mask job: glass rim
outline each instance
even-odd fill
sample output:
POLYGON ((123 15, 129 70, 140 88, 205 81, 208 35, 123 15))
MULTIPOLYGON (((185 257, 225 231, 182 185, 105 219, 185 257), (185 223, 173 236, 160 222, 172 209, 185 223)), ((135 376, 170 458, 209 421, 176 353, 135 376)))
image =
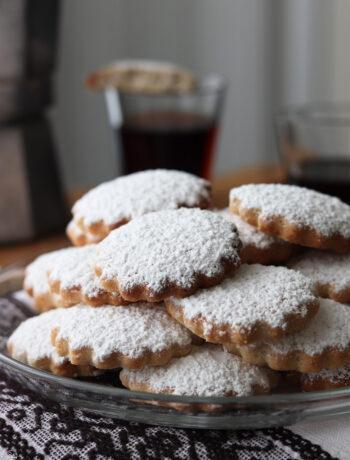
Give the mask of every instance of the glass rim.
POLYGON ((342 102, 317 102, 300 105, 292 105, 283 107, 278 110, 275 117, 277 121, 281 121, 284 119, 293 118, 302 120, 309 123, 323 125, 340 125, 350 126, 350 101, 344 101, 342 102))
POLYGON ((228 83, 227 79, 217 74, 208 74, 198 78, 198 86, 192 91, 184 93, 175 92, 159 93, 134 92, 130 91, 119 91, 113 86, 106 87, 103 92, 114 91, 119 93, 120 97, 134 99, 140 98, 149 99, 163 99, 172 98, 181 99, 211 94, 216 94, 221 95, 228 89, 228 83))

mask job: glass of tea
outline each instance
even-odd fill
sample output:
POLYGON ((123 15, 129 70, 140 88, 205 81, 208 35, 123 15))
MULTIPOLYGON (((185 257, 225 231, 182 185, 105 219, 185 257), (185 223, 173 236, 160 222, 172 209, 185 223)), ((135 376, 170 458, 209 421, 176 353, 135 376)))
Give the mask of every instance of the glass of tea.
POLYGON ((330 103, 326 104, 315 104, 283 110, 276 116, 276 126, 278 146, 281 158, 286 167, 288 183, 308 187, 327 194, 333 195, 350 204, 350 103, 330 103))
POLYGON ((109 118, 114 130, 122 164, 122 172, 126 174, 147 169, 162 168, 183 170, 206 178, 210 177, 214 156, 218 127, 224 99, 226 87, 225 83, 221 77, 213 75, 200 79, 195 90, 188 93, 176 93, 156 94, 129 92, 119 92, 112 88, 107 88, 105 92, 109 118))

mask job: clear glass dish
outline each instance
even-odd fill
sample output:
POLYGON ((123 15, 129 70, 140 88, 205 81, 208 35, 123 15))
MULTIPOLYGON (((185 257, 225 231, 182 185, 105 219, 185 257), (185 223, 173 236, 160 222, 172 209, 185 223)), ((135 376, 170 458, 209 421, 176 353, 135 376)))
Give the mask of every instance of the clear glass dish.
POLYGON ((238 397, 189 397, 129 391, 121 386, 115 371, 109 372, 105 375, 89 379, 72 379, 58 376, 36 369, 10 358, 6 352, 6 340, 16 326, 27 317, 33 314, 23 303, 13 300, 12 293, 21 287, 24 262, 0 269, 0 324, 0 362, 1 370, 22 385, 49 399, 103 415, 130 421, 137 421, 142 423, 175 426, 186 428, 235 429, 260 428, 295 424, 301 422, 325 419, 350 412, 350 388, 306 393, 286 392, 272 394, 267 396, 238 397), (182 411, 160 405, 169 404, 181 405, 182 411), (11 304, 6 300, 11 299, 11 304))

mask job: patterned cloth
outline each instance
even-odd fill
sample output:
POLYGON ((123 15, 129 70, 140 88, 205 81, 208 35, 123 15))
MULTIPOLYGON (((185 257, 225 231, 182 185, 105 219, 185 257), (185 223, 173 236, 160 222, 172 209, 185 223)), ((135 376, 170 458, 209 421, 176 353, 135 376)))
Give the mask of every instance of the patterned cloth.
MULTIPOLYGON (((10 459, 25 460, 31 459, 78 460, 130 459, 134 460, 170 460, 253 459, 285 460, 284 459, 326 460, 334 458, 318 446, 287 429, 281 428, 252 431, 204 430, 184 429, 146 425, 106 418, 50 401, 12 380, 0 368, 0 460, 10 459)), ((3 298, 0 302, 0 348, 4 347, 6 340, 11 330, 32 313, 27 307, 3 298)))
POLYGON ((168 427, 150 426, 111 419, 98 416, 44 399, 33 392, 23 388, 0 372, 0 445, 8 454, 9 459, 27 460, 31 459, 40 460, 46 458, 58 460, 75 460, 130 459, 141 460, 152 459, 200 460, 219 459, 262 459, 277 460, 288 459, 327 460, 333 458, 325 451, 287 429, 282 428, 253 431, 232 431, 181 429, 168 427))

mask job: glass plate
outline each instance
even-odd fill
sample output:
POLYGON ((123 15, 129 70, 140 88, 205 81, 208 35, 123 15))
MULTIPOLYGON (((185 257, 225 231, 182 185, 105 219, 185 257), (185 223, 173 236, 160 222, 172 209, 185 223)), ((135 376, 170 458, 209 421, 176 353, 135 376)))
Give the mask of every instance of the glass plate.
POLYGON ((6 353, 6 341, 11 332, 21 321, 34 314, 27 306, 12 297, 12 293, 21 287, 23 276, 23 262, 0 269, 0 324, 0 363, 2 371, 21 384, 43 396, 56 401, 103 415, 136 422, 192 428, 232 429, 259 428, 294 424, 301 422, 325 419, 350 412, 350 388, 306 393, 286 392, 263 396, 243 397, 239 398, 233 397, 188 397, 146 393, 130 391, 122 387, 118 379, 118 372, 111 371, 102 376, 88 379, 73 379, 56 376, 21 363, 9 357, 6 353), (163 404, 179 405, 182 411, 162 405, 163 404))

